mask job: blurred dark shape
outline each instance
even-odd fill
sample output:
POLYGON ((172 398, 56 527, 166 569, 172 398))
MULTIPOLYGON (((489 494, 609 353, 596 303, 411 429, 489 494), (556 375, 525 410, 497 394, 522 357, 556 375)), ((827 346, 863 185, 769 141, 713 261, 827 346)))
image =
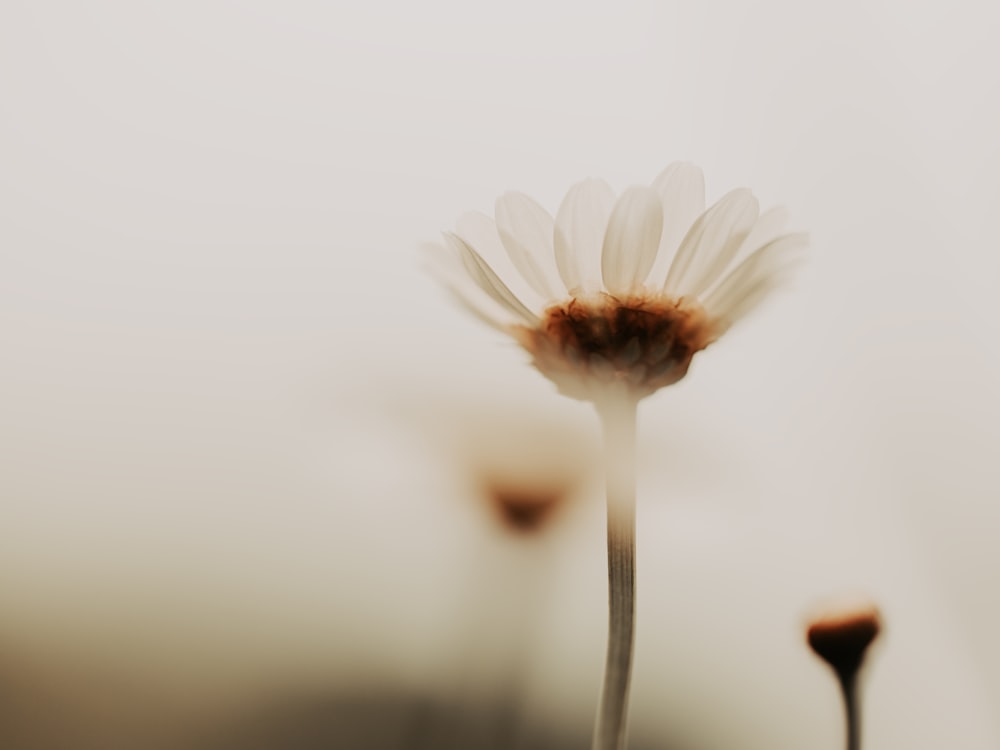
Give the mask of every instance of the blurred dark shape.
MULTIPOLYGON (((589 745, 591 726, 559 727, 539 721, 521 727, 516 740, 512 741, 505 727, 497 725, 496 716, 505 714, 489 703, 454 705, 429 695, 388 690, 375 692, 350 694, 339 693, 287 695, 258 706, 243 717, 235 717, 231 726, 214 730, 196 742, 185 745, 192 750, 400 750, 574 750, 589 745)), ((645 742, 641 738, 630 745, 633 750, 671 750, 665 744, 645 742)))
POLYGON ((411 382, 393 384, 384 391, 392 395, 385 405, 393 420, 416 431, 424 445, 429 447, 440 471, 467 484, 455 497, 463 501, 485 501, 491 514, 498 519, 506 530, 520 534, 548 529, 551 522, 600 476, 601 456, 598 425, 590 412, 569 414, 498 394, 465 396, 452 390, 441 392, 437 386, 427 386, 415 391, 411 382))
POLYGON ((833 669, 839 681, 845 708, 847 750, 857 750, 860 746, 860 728, 861 724, 858 691, 858 677, 868 648, 881 631, 881 617, 878 607, 870 600, 860 600, 852 602, 839 603, 810 618, 806 639, 813 651, 833 669))
POLYGON ((488 421, 478 421, 475 426, 464 430, 452 459, 481 490, 481 494, 505 529, 519 535, 544 532, 578 496, 583 486, 592 479, 594 461, 588 445, 579 439, 568 426, 546 421, 535 415, 524 414, 519 421, 511 421, 510 415, 488 421))
POLYGON ((527 533, 538 531, 553 518, 560 505, 566 500, 569 494, 568 488, 534 485, 500 480, 489 483, 486 489, 487 495, 492 500, 498 516, 512 531, 527 533))
MULTIPOLYGON (((0 653, 0 749, 7 750, 483 750, 572 750, 589 745, 590 722, 576 726, 555 725, 543 717, 520 723, 514 739, 505 723, 512 716, 491 698, 457 704, 436 693, 405 690, 388 686, 356 689, 317 686, 276 688, 252 698, 221 694, 202 702, 179 705, 155 688, 155 674, 137 682, 110 680, 102 669, 6 658, 0 653)), ((664 744, 636 739, 631 750, 664 750, 664 744)))
POLYGON ((121 671, 98 664, 67 660, 59 664, 8 652, 0 653, 0 747, 4 750, 131 750, 174 750, 186 746, 186 733, 195 723, 149 681, 137 681, 121 671))
POLYGON ((881 623, 878 611, 873 605, 855 610, 850 610, 825 616, 812 622, 807 630, 807 639, 814 652, 830 665, 838 675, 857 671, 862 664, 867 648, 880 632, 881 623))

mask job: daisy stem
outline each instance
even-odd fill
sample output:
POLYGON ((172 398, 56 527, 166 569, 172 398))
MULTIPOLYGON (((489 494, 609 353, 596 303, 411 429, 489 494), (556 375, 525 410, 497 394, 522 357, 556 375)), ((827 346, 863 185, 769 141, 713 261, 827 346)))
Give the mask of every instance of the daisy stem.
POLYGON ((593 750, 624 750, 626 738, 628 697, 634 645, 635 585, 635 518, 636 476, 635 461, 637 399, 627 394, 621 395, 596 404, 603 429, 606 460, 609 600, 609 630, 605 672, 592 745, 593 750))

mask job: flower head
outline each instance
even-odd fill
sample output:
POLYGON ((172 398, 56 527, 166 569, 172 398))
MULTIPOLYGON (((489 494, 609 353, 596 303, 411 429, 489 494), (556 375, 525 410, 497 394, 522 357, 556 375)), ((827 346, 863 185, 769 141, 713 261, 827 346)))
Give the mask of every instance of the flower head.
POLYGON ((806 635, 808 644, 817 655, 831 666, 838 675, 850 675, 860 667, 869 646, 879 634, 882 628, 880 611, 872 601, 863 598, 843 601, 828 605, 821 611, 816 612, 809 618, 806 635))
POLYGON ((498 517, 509 529, 516 532, 525 533, 538 530, 551 518, 566 498, 567 493, 560 487, 519 485, 514 482, 498 482, 486 488, 498 517))
POLYGON ((532 357, 534 365, 568 396, 595 401, 610 387, 622 387, 640 398, 683 378, 695 353, 708 346, 769 293, 806 243, 806 235, 783 233, 786 216, 780 208, 760 214, 758 201, 747 188, 731 191, 706 210, 702 171, 694 165, 674 162, 648 186, 631 187, 617 197, 605 181, 586 179, 570 189, 554 217, 530 197, 513 191, 497 198, 495 220, 478 213, 462 216, 455 232, 444 233, 447 248, 438 248, 434 270, 461 303, 483 321, 513 337, 532 357), (498 262, 505 254, 513 267, 505 283, 484 256, 498 262))

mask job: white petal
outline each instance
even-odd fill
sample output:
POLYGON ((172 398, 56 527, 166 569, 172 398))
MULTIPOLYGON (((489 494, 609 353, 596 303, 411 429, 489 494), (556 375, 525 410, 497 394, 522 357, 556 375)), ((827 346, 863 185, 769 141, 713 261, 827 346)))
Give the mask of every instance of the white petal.
POLYGON ((517 298, 475 250, 459 237, 451 233, 444 233, 445 238, 449 243, 459 254, 465 268, 469 275, 486 294, 503 308, 513 314, 526 325, 533 326, 539 322, 537 317, 517 298))
POLYGON ((490 311, 468 294, 461 287, 442 281, 454 302, 467 312, 484 324, 502 333, 509 333, 508 324, 490 311))
POLYGON ((706 252, 695 259, 687 281, 684 286, 685 293, 696 297, 701 295, 722 277, 744 246, 758 220, 759 204, 756 198, 752 198, 740 212, 734 212, 729 237, 718 251, 713 254, 710 245, 704 246, 706 252))
POLYGON ((742 244, 740 250, 750 252, 769 243, 781 235, 788 220, 788 211, 782 207, 774 207, 761 214, 742 244))
POLYGON ((501 242, 496 224, 493 218, 481 212, 468 212, 459 217, 456 223, 455 233, 460 237, 471 247, 476 248, 479 253, 491 262, 501 259, 507 254, 501 242))
POLYGON ((484 296, 465 270, 456 248, 450 244, 446 247, 436 243, 428 243, 420 246, 424 269, 439 283, 445 288, 452 300, 472 315, 488 325, 505 333, 508 325, 515 321, 506 308, 500 309, 488 298, 484 296))
POLYGON ((495 330, 507 333, 510 321, 505 320, 491 309, 488 309, 483 300, 469 293, 462 284, 458 284, 445 276, 438 276, 438 280, 445 288, 452 301, 468 313, 495 330))
POLYGON ((747 188, 733 190, 723 197, 697 220, 683 240, 668 273, 664 288, 668 294, 696 296, 715 281, 732 260, 758 217, 759 207, 757 200, 747 188))
POLYGON ((716 324, 718 333, 723 333, 739 320, 761 304, 781 283, 783 274, 762 278, 753 285, 742 289, 739 298, 733 301, 732 305, 728 307, 724 315, 718 316, 716 324))
POLYGON ((705 211, 705 186, 703 173, 700 168, 693 164, 685 162, 673 162, 653 182, 653 186, 661 195, 664 207, 664 225, 659 250, 658 260, 668 263, 693 223, 705 211))
POLYGON ((738 266, 708 295, 703 304, 710 317, 731 321, 757 303, 771 286, 777 275, 781 273, 799 257, 799 252, 808 245, 808 236, 803 233, 783 235, 755 251, 738 266))
POLYGON ((573 292, 585 286, 591 279, 595 279, 606 229, 615 201, 614 191, 605 181, 593 178, 582 181, 570 189, 557 212, 554 235, 554 249, 556 265, 567 290, 573 292))
POLYGON ((509 192, 496 200, 495 213, 500 239, 514 265, 531 287, 539 294, 549 300, 562 296, 562 292, 557 293, 548 270, 552 265, 554 253, 553 244, 554 222, 548 212, 529 196, 515 192, 509 192))
POLYGON ((704 283, 693 287, 690 293, 700 295, 714 285, 733 262, 778 238, 781 235, 788 218, 786 210, 780 206, 769 210, 759 217, 737 250, 731 254, 718 256, 710 263, 706 267, 702 276, 704 283))
POLYGON ((613 294, 626 294, 644 282, 656 257, 663 226, 663 209, 659 194, 650 187, 633 187, 625 191, 616 204, 609 219, 602 250, 602 275, 607 290, 613 294))
MULTIPOLYGON (((508 254, 501 241, 498 229, 493 217, 480 212, 469 212, 460 216, 456 224, 455 233, 479 253, 501 279, 502 278, 515 296, 531 309, 541 309, 551 300, 546 296, 540 296, 526 281, 521 273, 511 262, 508 254)), ((456 259, 460 259, 460 254, 455 253, 456 259)))

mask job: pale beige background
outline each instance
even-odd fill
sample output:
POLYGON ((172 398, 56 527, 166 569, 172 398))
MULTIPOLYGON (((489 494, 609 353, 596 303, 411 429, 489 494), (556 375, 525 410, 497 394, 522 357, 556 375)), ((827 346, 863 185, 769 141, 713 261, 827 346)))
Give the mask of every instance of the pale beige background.
POLYGON ((645 402, 641 414, 639 641, 633 696, 634 733, 644 736, 692 735, 709 747, 838 747, 834 684, 800 645, 799 619, 814 599, 845 588, 870 590, 884 605, 889 631, 870 673, 868 748, 997 748, 1000 711, 998 425, 998 233, 995 217, 1000 197, 997 20, 988 2, 710 3, 450 2, 390 3, 5 0, 0 11, 0 633, 17 658, 118 662, 138 682, 225 698, 272 683, 330 680, 450 689, 499 680, 523 592, 512 582, 541 577, 542 605, 524 690, 534 710, 587 725, 595 700, 605 638, 600 483, 590 475, 544 552, 522 550, 491 536, 487 517, 467 502, 460 445, 518 446, 539 428, 589 468, 598 430, 586 407, 559 398, 516 348, 457 312, 420 269, 416 249, 467 209, 490 210, 497 193, 522 188, 554 211, 568 185, 591 174, 621 187, 650 180, 671 159, 692 159, 705 167, 710 198, 749 184, 767 205, 782 202, 813 239, 812 261, 794 286, 697 360, 687 381, 645 402))

